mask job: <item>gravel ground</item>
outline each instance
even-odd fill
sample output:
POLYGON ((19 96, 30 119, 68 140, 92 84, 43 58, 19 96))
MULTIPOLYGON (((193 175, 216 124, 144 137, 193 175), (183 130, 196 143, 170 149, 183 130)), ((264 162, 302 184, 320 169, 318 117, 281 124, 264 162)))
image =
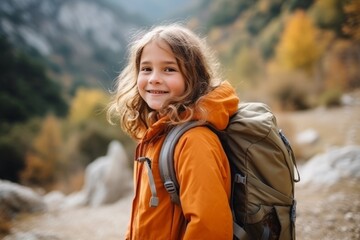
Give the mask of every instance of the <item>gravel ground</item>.
MULTIPOLYGON (((300 185, 296 187, 296 197, 298 202, 296 230, 298 240, 317 239, 330 239, 355 240, 360 239, 360 184, 359 180, 354 179, 350 180, 344 180, 330 187, 312 186, 300 185)), ((124 235, 129 217, 131 197, 129 196, 114 204, 95 208, 88 207, 60 212, 47 213, 34 215, 20 215, 15 219, 12 234, 4 238, 4 240, 97 240, 108 239, 106 240, 124 239, 124 235)))
POLYGON ((360 179, 345 179, 330 187, 318 186, 301 186, 296 189, 296 197, 298 201, 297 228, 297 239, 304 240, 310 239, 345 240, 356 240, 360 239, 360 179))
POLYGON ((4 240, 104 240, 115 240, 124 239, 124 237, 130 212, 131 196, 127 196, 116 203, 99 207, 84 207, 76 209, 32 215, 27 214, 19 215, 13 223, 12 234, 4 238, 4 240))

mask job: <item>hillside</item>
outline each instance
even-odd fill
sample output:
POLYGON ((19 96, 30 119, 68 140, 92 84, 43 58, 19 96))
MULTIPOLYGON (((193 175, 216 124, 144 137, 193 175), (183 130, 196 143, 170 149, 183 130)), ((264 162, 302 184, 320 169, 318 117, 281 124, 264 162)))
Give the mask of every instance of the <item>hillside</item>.
POLYGON ((50 75, 63 85, 67 91, 73 91, 77 86, 88 85, 104 89, 108 89, 120 67, 125 53, 130 31, 144 24, 144 20, 139 17, 131 15, 117 6, 107 4, 102 1, 90 0, 62 0, 46 1, 36 0, 32 1, 10 0, 0 1, 0 35, 5 37, 17 48, 21 49, 30 56, 41 60, 46 65, 50 75))
POLYGON ((359 17, 360 13, 360 1, 327 0, 309 1, 260 0, 256 1, 207 0, 197 9, 197 13, 189 22, 189 26, 204 34, 210 44, 216 51, 224 67, 223 71, 228 79, 237 86, 241 97, 246 100, 253 100, 264 101, 274 106, 278 104, 283 110, 304 109, 336 103, 342 93, 360 87, 359 53, 360 49, 358 33, 360 29, 359 17))
POLYGON ((298 101, 292 98, 303 98, 302 108, 314 107, 320 99, 313 99, 319 96, 325 99, 360 85, 359 72, 356 68, 360 61, 356 54, 360 49, 357 43, 356 30, 360 26, 349 23, 356 21, 359 11, 355 1, 327 0, 312 1, 308 0, 266 0, 250 1, 216 0, 188 1, 158 1, 152 2, 140 0, 128 2, 89 0, 56 0, 51 2, 38 0, 26 2, 18 0, 5 0, 0 3, 0 35, 4 35, 18 48, 25 49, 30 56, 42 59, 53 78, 65 86, 66 93, 73 94, 78 86, 91 86, 107 90, 111 88, 114 78, 125 62, 128 41, 133 32, 148 25, 174 21, 183 21, 191 28, 207 36, 207 40, 219 57, 224 69, 225 76, 237 85, 241 85, 240 90, 245 97, 270 102, 267 98, 291 102, 298 101), (282 100, 280 95, 288 90, 284 78, 287 82, 308 80, 313 89, 307 100, 305 95, 309 93, 309 89, 302 87, 297 89, 299 93, 282 100), (254 89, 261 92, 249 96, 247 92, 254 89), (334 70, 340 75, 336 80, 332 78, 334 70), (300 74, 306 75, 296 79, 290 79, 300 74), (346 73, 338 69, 352 69, 346 73), (348 61, 342 61, 342 55, 348 61), (260 99, 259 94, 265 95, 260 99), (286 29, 293 29, 293 33, 286 29), (353 2, 353 6, 347 6, 353 2))

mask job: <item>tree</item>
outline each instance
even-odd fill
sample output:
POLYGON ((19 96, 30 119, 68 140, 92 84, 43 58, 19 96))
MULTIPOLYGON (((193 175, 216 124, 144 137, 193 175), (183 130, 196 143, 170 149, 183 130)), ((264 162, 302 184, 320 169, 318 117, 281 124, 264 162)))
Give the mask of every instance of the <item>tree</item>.
POLYGON ((78 124, 88 120, 100 118, 103 116, 103 120, 106 120, 105 114, 105 110, 106 104, 109 100, 107 95, 102 90, 98 89, 93 89, 79 88, 76 93, 71 103, 69 114, 69 121, 74 124, 78 124))
POLYGON ((25 158, 26 166, 25 170, 21 173, 21 177, 24 183, 44 186, 53 183, 56 178, 57 172, 61 164, 61 152, 62 142, 61 127, 59 121, 54 115, 49 115, 44 119, 42 127, 39 134, 34 140, 32 148, 30 151, 28 151, 25 158))
POLYGON ((320 56, 321 50, 317 41, 316 40, 316 28, 310 19, 303 10, 298 10, 291 16, 289 21, 285 27, 284 31, 282 35, 279 43, 277 47, 276 54, 277 59, 282 66, 289 69, 294 70, 304 70, 307 72, 312 72, 313 69, 320 56))
POLYGON ((232 79, 239 79, 244 80, 249 84, 252 86, 256 86, 258 82, 258 80, 262 73, 262 68, 263 64, 262 60, 261 55, 257 49, 253 47, 249 46, 248 46, 241 48, 235 57, 234 61, 232 79))
POLYGON ((31 58, 19 51, 15 50, 5 38, 0 37, 0 87, 0 122, 5 123, 24 122, 35 116, 45 116, 48 112, 52 112, 60 116, 64 116, 67 111, 67 104, 62 95, 60 85, 47 77, 45 67, 40 63, 31 58))
POLYGON ((336 33, 336 34, 341 36, 342 34, 341 29, 342 25, 344 22, 344 12, 343 8, 344 2, 343 0, 317 0, 314 4, 312 8, 310 10, 310 15, 312 15, 315 22, 317 26, 323 29, 330 29, 336 33))

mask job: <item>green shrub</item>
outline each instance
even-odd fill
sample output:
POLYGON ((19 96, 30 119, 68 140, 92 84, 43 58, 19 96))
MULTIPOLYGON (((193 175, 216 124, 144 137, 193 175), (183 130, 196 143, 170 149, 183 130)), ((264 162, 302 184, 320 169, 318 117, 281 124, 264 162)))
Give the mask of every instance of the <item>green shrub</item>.
POLYGON ((330 89, 332 90, 328 90, 322 93, 319 100, 321 105, 328 107, 333 107, 341 105, 341 98, 342 94, 340 90, 334 89, 330 89))
POLYGON ((279 102, 281 107, 285 110, 305 110, 309 108, 310 108, 310 106, 308 102, 307 95, 305 90, 293 84, 289 83, 281 86, 276 90, 275 95, 275 99, 279 102))

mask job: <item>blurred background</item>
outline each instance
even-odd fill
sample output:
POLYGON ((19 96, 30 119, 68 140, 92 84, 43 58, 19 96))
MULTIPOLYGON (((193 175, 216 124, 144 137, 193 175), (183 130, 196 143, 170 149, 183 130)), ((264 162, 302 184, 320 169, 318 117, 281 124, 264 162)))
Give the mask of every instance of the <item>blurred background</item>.
MULTIPOLYGON (((110 141, 117 140, 123 144, 129 157, 130 168, 135 143, 122 133, 119 126, 111 126, 106 120, 106 107, 116 77, 126 63, 128 42, 137 30, 158 24, 180 21, 207 39, 208 43, 217 54, 226 77, 236 88, 242 101, 264 101, 280 115, 296 114, 317 109, 332 109, 346 104, 346 96, 358 95, 360 86, 360 0, 212 0, 152 0, 1 0, 0 8, 0 179, 7 180, 47 192, 58 190, 66 194, 79 190, 84 182, 84 168, 97 158, 106 154, 110 141)), ((308 159, 317 152, 305 153, 299 148, 297 154, 300 161, 308 159)), ((284 123, 291 135, 291 125, 284 123)))

